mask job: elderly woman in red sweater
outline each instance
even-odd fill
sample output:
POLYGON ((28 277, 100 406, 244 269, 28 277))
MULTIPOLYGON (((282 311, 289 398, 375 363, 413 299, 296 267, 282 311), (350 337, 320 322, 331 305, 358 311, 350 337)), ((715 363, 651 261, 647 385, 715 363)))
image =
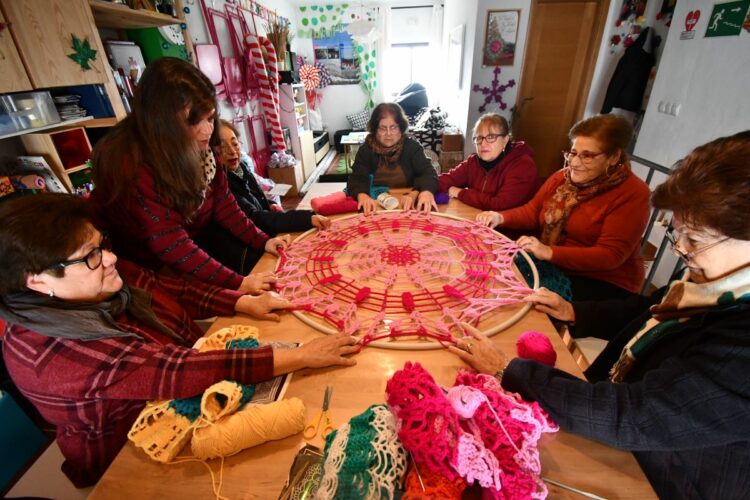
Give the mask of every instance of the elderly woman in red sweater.
POLYGON ((640 254, 639 243, 649 215, 649 187, 631 172, 629 157, 625 151, 632 137, 632 127, 626 119, 612 115, 597 115, 581 121, 570 129, 571 149, 563 153, 566 163, 564 168, 551 176, 528 204, 516 208, 499 212, 488 211, 477 214, 477 221, 485 225, 540 233, 540 237, 522 236, 517 240, 519 245, 538 259, 558 265, 571 280, 572 295, 575 300, 621 298, 640 291, 644 278, 644 266, 640 254))
POLYGON ((223 287, 256 292, 269 289, 274 279, 270 273, 247 275, 264 252, 275 253, 290 242, 288 235, 269 239, 242 211, 229 190, 226 170, 217 167, 209 143, 212 138, 217 142, 217 104, 214 86, 195 66, 176 58, 162 58, 150 64, 141 78, 134 98, 132 113, 97 144, 93 156, 95 166, 93 176, 96 187, 91 198, 96 207, 97 225, 110 233, 114 247, 123 257, 155 270, 165 266, 207 283, 223 287), (218 241, 210 230, 218 225, 231 236, 218 241))
POLYGON ((451 198, 455 198, 471 206, 484 210, 503 210, 521 205, 530 200, 538 186, 538 176, 532 149, 523 142, 513 142, 506 119, 497 113, 486 113, 480 117, 474 126, 472 139, 476 147, 477 152, 454 168, 438 177, 440 191, 447 192, 451 198))
POLYGON ((357 351, 352 337, 342 335, 324 336, 293 350, 265 347, 198 352, 190 347, 204 334, 192 319, 241 313, 268 320, 279 319, 271 310, 290 306, 288 302, 271 293, 254 296, 196 281, 160 275, 119 259, 109 250, 104 237, 91 223, 85 200, 62 194, 43 194, 11 200, 0 205, 0 262, 4 262, 0 280, 0 317, 9 323, 2 342, 2 353, 7 370, 21 393, 34 404, 44 418, 56 427, 58 444, 65 457, 62 469, 77 487, 91 486, 98 480, 126 442, 127 433, 148 400, 194 397, 214 383, 227 379, 248 385, 302 368, 356 364, 347 355, 357 351))

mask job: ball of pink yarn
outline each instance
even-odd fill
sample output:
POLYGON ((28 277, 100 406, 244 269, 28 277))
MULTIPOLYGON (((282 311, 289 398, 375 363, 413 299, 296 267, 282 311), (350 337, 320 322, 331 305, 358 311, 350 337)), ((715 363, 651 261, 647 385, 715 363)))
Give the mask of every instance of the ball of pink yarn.
POLYGON ((516 344, 518 356, 522 358, 531 359, 550 366, 554 366, 556 361, 556 353, 550 341, 545 334, 537 331, 527 331, 520 336, 516 344))

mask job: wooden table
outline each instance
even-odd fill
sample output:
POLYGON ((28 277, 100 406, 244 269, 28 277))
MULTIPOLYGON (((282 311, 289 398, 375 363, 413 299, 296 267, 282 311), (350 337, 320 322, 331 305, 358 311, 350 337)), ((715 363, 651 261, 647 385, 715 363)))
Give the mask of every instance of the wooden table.
POLYGON ((350 173, 354 154, 360 145, 364 143, 366 137, 369 132, 353 132, 341 138, 341 145, 344 146, 344 155, 346 166, 346 173, 350 173))
MULTIPOLYGON (((285 397, 302 398, 307 408, 307 420, 319 409, 325 385, 333 385, 331 411, 334 425, 344 424, 352 417, 362 412, 371 404, 384 402, 386 381, 408 361, 417 361, 427 368, 438 383, 447 386, 453 385, 457 370, 465 365, 448 351, 398 351, 367 347, 356 357, 357 365, 353 367, 305 370, 295 373, 285 397)), ((561 431, 544 437, 540 440, 543 477, 607 498, 656 498, 654 493, 631 453, 616 450, 590 440, 561 431)), ((163 465, 152 461, 128 442, 91 494, 90 499, 189 498, 212 498, 211 479, 204 465, 197 463, 163 465)), ((293 458, 304 441, 300 433, 282 440, 267 443, 225 459, 222 494, 230 499, 245 498, 276 499, 287 477, 293 458)), ((545 315, 531 310, 521 321, 491 338, 509 355, 515 354, 515 342, 521 333, 531 329, 547 333, 558 354, 557 367, 582 377, 581 372, 545 315)), ((261 341, 286 340, 308 341, 322 334, 305 325, 291 314, 285 314, 280 323, 251 320, 245 317, 219 318, 210 331, 236 323, 255 324, 261 331, 261 341)), ((441 212, 473 218, 477 210, 452 199, 449 205, 441 207, 441 212)), ((564 489, 548 485, 551 498, 583 498, 564 489)), ((264 256, 256 267, 257 271, 273 269, 275 262, 270 256, 264 256)), ((318 436, 311 444, 323 447, 323 440, 318 436)), ((210 464, 217 473, 220 461, 214 460, 210 464)))

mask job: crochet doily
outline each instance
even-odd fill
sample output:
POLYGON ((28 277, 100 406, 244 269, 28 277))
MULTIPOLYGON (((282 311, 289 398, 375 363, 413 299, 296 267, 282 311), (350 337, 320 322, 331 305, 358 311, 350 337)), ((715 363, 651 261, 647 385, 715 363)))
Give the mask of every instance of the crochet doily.
POLYGON ((521 254, 533 272, 532 288, 539 286, 534 262, 512 241, 490 229, 470 221, 442 214, 394 211, 380 211, 370 216, 355 215, 336 220, 328 231, 311 230, 301 235, 280 255, 276 270, 278 290, 293 303, 296 316, 314 328, 329 334, 343 332, 361 337, 363 344, 399 349, 429 349, 452 343, 464 334, 458 323, 465 322, 475 325, 487 335, 493 335, 515 323, 528 311, 530 304, 521 301, 531 290, 512 266, 514 257, 521 254))

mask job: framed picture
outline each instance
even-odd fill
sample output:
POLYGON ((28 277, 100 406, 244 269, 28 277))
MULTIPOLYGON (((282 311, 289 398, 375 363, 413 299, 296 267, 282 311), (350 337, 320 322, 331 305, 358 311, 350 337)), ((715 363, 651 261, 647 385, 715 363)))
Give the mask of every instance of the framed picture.
POLYGON ((520 16, 520 10, 491 10, 487 12, 487 18, 484 43, 483 48, 483 66, 510 66, 514 64, 514 58, 515 54, 520 16))

